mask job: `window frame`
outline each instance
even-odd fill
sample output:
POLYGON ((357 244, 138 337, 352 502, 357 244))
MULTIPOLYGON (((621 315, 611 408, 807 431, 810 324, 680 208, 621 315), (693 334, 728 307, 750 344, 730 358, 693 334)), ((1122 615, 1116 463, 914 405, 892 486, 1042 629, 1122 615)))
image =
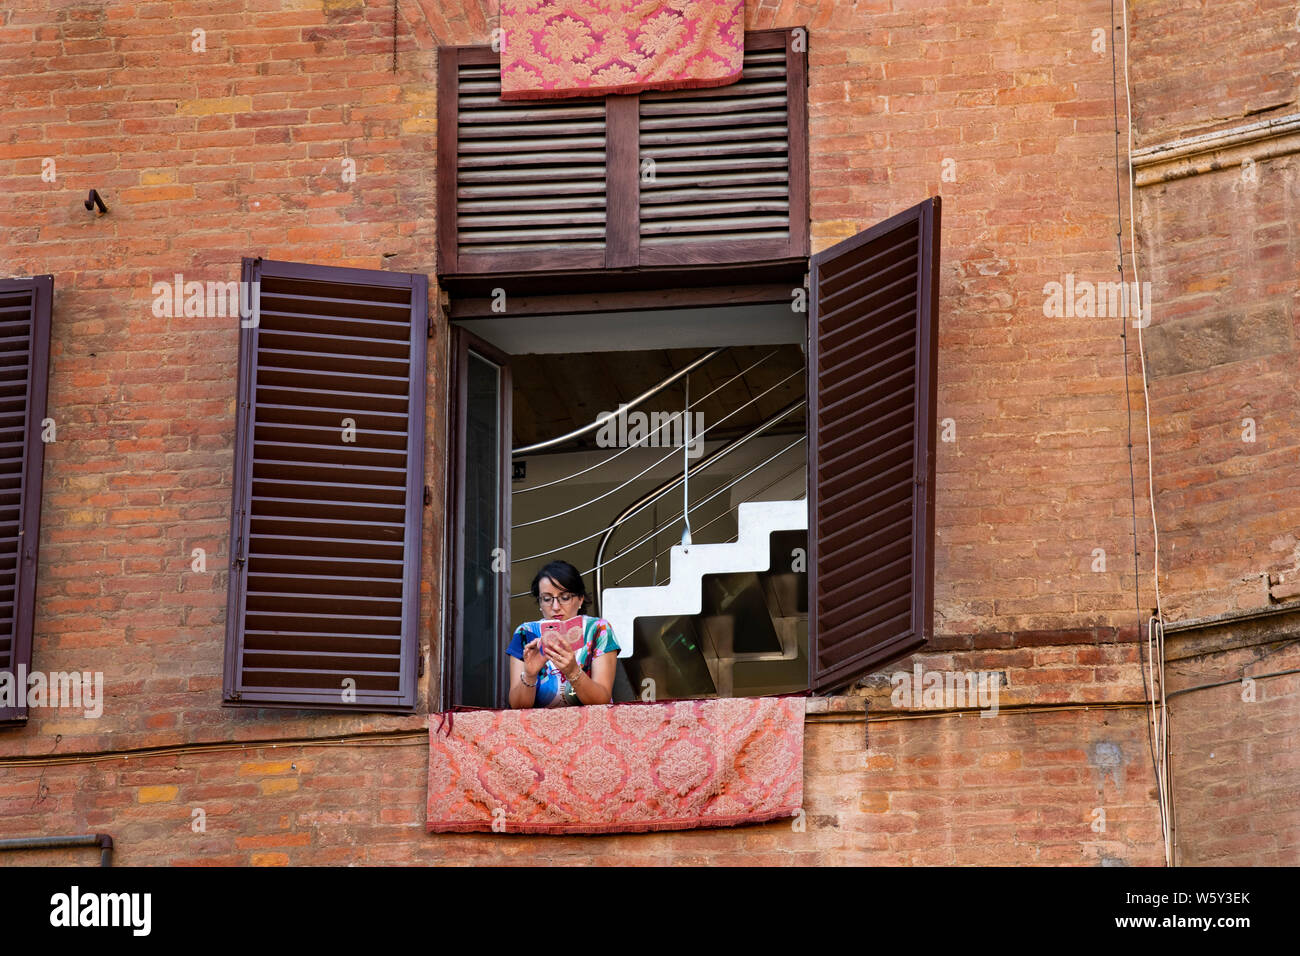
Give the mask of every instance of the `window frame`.
MULTIPOLYGON (((444 526, 447 559, 444 563, 443 620, 448 623, 443 635, 439 694, 446 707, 462 706, 463 614, 465 515, 462 494, 466 486, 465 430, 466 426, 469 352, 475 352, 501 369, 498 427, 501 449, 498 512, 498 540, 505 553, 505 564, 498 587, 498 619, 503 632, 510 622, 511 563, 511 519, 512 407, 513 383, 509 356, 462 327, 452 326, 448 377, 447 452, 447 479, 445 485, 444 526)), ((505 644, 496 647, 496 707, 505 707, 509 691, 509 669, 505 644)))
MULTIPOLYGON (((913 512, 909 627, 860 649, 833 668, 820 668, 817 657, 816 435, 812 411, 817 385, 816 279, 810 282, 807 349, 809 532, 809 692, 834 690, 921 647, 933 633, 934 549, 934 420, 936 412, 939 198, 933 197, 813 256, 810 246, 810 180, 806 49, 794 51, 796 35, 808 36, 805 27, 746 32, 746 51, 786 49, 789 168, 789 239, 778 248, 766 241, 688 241, 647 248, 640 242, 639 161, 639 94, 604 97, 606 141, 606 231, 603 251, 536 251, 525 255, 485 254, 470 264, 459 252, 456 217, 458 112, 457 97, 461 64, 498 64, 499 56, 486 46, 439 48, 438 70, 437 268, 440 284, 448 293, 447 320, 488 318, 497 311, 494 296, 508 285, 511 314, 536 316, 738 301, 784 300, 829 257, 861 245, 913 218, 919 222, 916 334, 917 359, 913 425, 917 449, 913 472, 916 494, 913 512), (783 296, 781 280, 797 277, 783 296)), ((443 653, 460 639, 458 618, 448 614, 443 653)), ((457 569, 462 558, 454 535, 448 535, 448 559, 457 569)), ((449 526, 464 520, 451 495, 447 496, 449 526)), ((448 706, 460 703, 447 682, 445 664, 442 699, 448 706)), ((448 418, 450 423, 464 412, 452 390, 448 418)), ((710 95, 708 90, 685 90, 682 97, 710 95)), ((509 561, 510 536, 507 524, 504 544, 509 561)))

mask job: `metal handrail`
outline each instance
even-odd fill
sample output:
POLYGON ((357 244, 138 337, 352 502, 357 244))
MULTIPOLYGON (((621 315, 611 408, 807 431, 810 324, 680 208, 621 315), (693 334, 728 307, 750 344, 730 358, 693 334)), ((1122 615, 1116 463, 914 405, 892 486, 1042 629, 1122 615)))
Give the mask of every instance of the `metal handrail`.
MULTIPOLYGON (((752 502, 755 496, 763 493, 772 487, 806 468, 806 464, 800 464, 774 479, 745 498, 742 503, 752 502)), ((655 553, 648 559, 625 573, 613 583, 612 587, 618 587, 629 577, 659 558, 671 552, 675 544, 655 553)), ((607 565, 630 553, 636 548, 660 532, 663 527, 657 527, 643 535, 627 547, 606 561, 607 565)), ((730 507, 724 507, 720 512, 699 528, 701 532, 733 512, 730 507)), ((670 524, 682 516, 680 512, 667 519, 665 525, 670 524)), ((806 489, 804 494, 792 500, 802 500, 806 495, 806 489)), ((665 584, 669 582, 671 577, 663 582, 656 582, 665 584)), ((734 486, 737 482, 731 482, 728 487, 734 486)))
MULTIPOLYGON (((513 491, 512 495, 520 495, 566 482, 607 465, 623 455, 649 441, 652 433, 650 433, 612 455, 602 459, 589 467, 560 478, 513 491)), ((703 396, 691 406, 699 405, 776 354, 778 350, 774 349, 703 396)), ((619 409, 620 414, 626 412, 630 406, 625 406, 619 409)))
MULTIPOLYGON (((682 517, 682 512, 676 511, 661 524, 656 521, 651 528, 615 554, 603 562, 606 567, 622 558, 629 555, 639 547, 654 538, 669 526, 682 517)), ((759 495, 798 472, 806 468, 806 461, 773 479, 743 499, 740 503, 752 501, 759 495)), ((651 558, 625 573, 616 580, 612 586, 618 587, 630 576, 671 551, 675 544, 653 554, 651 558)), ((725 507, 701 526, 702 531, 733 512, 731 508, 725 507)), ((718 490, 728 490, 750 475, 746 474, 734 479, 718 490)), ((702 504, 712 499, 716 495, 710 495, 702 504)))
MULTIPOLYGON (((807 435, 801 435, 795 440, 738 476, 723 484, 697 503, 697 508, 702 507, 716 498, 723 493, 729 490, 778 458, 785 453, 806 440, 807 435)), ((613 556, 602 561, 594 567, 584 570, 581 573, 584 578, 593 572, 597 573, 599 580, 599 573, 602 568, 611 564, 627 554, 628 548, 613 556)), ((528 596, 530 591, 515 592, 510 595, 511 600, 528 596)), ((636 510, 625 517, 630 518, 644 509, 654 502, 648 502, 636 510)), ((805 466, 802 465, 797 468, 790 471, 777 480, 782 480, 805 466)), ((597 532, 582 540, 589 540, 599 534, 604 534, 607 532, 597 532)), ((803 495, 798 496, 795 500, 803 500, 806 496, 806 489, 803 495)), ((645 540, 644 536, 635 543, 638 544, 645 540)), ((670 520, 674 520, 681 515, 679 514, 673 516, 670 520)), ((765 490, 773 483, 769 483, 765 488, 760 490, 765 490)), ((657 532, 661 528, 655 528, 657 532)))
POLYGON ((512 457, 518 457, 565 442, 602 426, 607 422, 658 393, 675 381, 715 357, 728 347, 724 346, 714 349, 704 354, 638 396, 615 412, 603 416, 590 423, 561 436, 512 450, 512 457))
MULTIPOLYGON (((595 573, 595 602, 599 609, 603 575, 603 554, 610 540, 620 525, 649 504, 673 489, 687 478, 686 471, 681 475, 674 476, 643 496, 613 519, 603 534, 596 554, 595 573)), ((691 471, 698 472, 717 462, 754 437, 765 432, 794 411, 807 403, 804 398, 791 403, 743 435, 706 456, 691 471)))
MULTIPOLYGON (((749 433, 736 439, 731 443, 718 449, 703 459, 693 470, 698 471, 726 452, 739 445, 757 432, 765 429, 772 422, 779 420, 793 410, 805 404, 805 400, 800 399, 785 408, 766 422, 762 423, 749 433)), ((525 558, 512 559, 512 565, 518 563, 534 560, 547 555, 565 551, 585 542, 601 536, 604 532, 598 531, 569 542, 561 547, 551 548, 525 558)))
MULTIPOLYGON (((806 435, 801 435, 795 440, 734 479, 718 488, 698 503, 700 507, 708 503, 741 482, 760 469, 774 461, 783 454, 806 440, 806 435)), ((602 568, 611 564, 627 552, 625 551, 613 557, 605 560, 592 571, 598 571, 602 568)), ((805 493, 792 500, 806 500, 806 490, 805 493)), ((596 600, 599 605, 599 593, 596 600)))
MULTIPOLYGON (((676 449, 671 449, 663 456, 620 484, 573 507, 538 518, 512 525, 512 530, 539 524, 582 510, 594 503, 618 492, 657 467, 676 454, 676 449)), ((704 437, 712 430, 717 428, 741 411, 756 403, 769 393, 785 385, 790 379, 803 374, 802 369, 790 373, 784 378, 753 397, 701 431, 697 435, 703 447, 704 437)), ((512 559, 512 564, 530 561, 547 554, 566 549, 586 538, 563 547, 553 549, 523 558, 512 559)))

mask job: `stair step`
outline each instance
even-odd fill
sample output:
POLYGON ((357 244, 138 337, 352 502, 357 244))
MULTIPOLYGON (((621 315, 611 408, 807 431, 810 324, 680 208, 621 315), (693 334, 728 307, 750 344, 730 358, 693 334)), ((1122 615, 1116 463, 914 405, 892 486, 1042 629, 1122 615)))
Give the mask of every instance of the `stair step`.
POLYGON ((672 547, 670 555, 670 583, 659 587, 607 588, 600 597, 602 617, 608 620, 621 647, 620 657, 632 657, 636 636, 636 618, 660 618, 691 617, 701 614, 704 604, 704 576, 749 572, 766 572, 771 568, 774 533, 807 530, 807 500, 750 502, 742 503, 738 510, 738 538, 735 542, 672 547))

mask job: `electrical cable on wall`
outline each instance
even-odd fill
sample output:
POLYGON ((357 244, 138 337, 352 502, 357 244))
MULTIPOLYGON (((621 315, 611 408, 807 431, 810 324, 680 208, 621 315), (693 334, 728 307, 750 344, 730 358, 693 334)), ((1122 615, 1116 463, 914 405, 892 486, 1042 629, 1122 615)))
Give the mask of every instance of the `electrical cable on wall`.
MULTIPOLYGON (((1165 697, 1163 617, 1159 585, 1158 532, 1154 501, 1153 447, 1150 422, 1150 405, 1142 330, 1150 322, 1150 316, 1143 313, 1135 228, 1136 208, 1134 195, 1132 109, 1129 73, 1127 0, 1121 0, 1126 111, 1130 257, 1133 267, 1135 293, 1130 300, 1136 303, 1138 342, 1146 432, 1148 490, 1153 536, 1153 586, 1156 602, 1155 614, 1146 619, 1147 670, 1143 673, 1141 659, 1139 665, 1145 693, 1150 704, 1149 746, 1156 778, 1166 865, 1174 865, 1172 841, 1172 811, 1169 786, 1167 708, 1165 697), (1158 685, 1159 707, 1155 704, 1158 685)), ((1133 463, 1132 418, 1128 369, 1127 309, 1121 309, 1128 443, 1136 606, 1139 623, 1139 642, 1144 618, 1140 594, 1140 574, 1136 506, 1136 482, 1133 463)), ((1123 205, 1120 184, 1118 93, 1115 43, 1111 44, 1116 163, 1117 245, 1121 288, 1125 289, 1123 229, 1123 205)), ((1112 38, 1115 30, 1115 6, 1111 2, 1112 38)))

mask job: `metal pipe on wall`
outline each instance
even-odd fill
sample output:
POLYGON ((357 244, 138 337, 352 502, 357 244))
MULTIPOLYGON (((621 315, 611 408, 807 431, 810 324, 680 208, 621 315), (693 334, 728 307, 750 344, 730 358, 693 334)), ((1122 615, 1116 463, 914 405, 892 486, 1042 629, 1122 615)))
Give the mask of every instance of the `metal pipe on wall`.
POLYGON ((84 835, 33 837, 0 839, 0 851, 14 851, 28 849, 47 849, 84 846, 99 846, 101 851, 101 867, 111 867, 111 861, 114 844, 112 837, 106 833, 84 835))

